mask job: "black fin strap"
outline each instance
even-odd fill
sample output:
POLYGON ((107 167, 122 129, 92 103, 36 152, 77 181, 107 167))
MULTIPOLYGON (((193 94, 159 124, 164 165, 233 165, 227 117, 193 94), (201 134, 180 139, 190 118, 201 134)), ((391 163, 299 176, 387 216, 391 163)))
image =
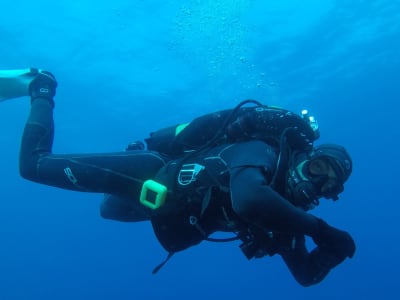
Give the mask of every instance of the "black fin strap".
POLYGON ((152 274, 156 274, 170 259, 175 253, 176 252, 169 252, 169 253, 165 260, 153 269, 152 274))

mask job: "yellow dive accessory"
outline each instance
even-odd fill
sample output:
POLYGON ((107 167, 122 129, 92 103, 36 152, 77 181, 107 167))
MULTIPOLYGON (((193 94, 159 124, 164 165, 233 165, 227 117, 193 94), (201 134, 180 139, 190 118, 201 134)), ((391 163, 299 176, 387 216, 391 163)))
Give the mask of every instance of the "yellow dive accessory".
POLYGON ((140 203, 145 206, 149 208, 154 210, 157 209, 162 206, 165 202, 167 194, 167 187, 153 180, 146 180, 143 184, 140 196, 140 203))
POLYGON ((175 132, 175 136, 179 135, 181 132, 182 131, 190 124, 188 123, 183 123, 185 124, 181 124, 176 127, 175 132))

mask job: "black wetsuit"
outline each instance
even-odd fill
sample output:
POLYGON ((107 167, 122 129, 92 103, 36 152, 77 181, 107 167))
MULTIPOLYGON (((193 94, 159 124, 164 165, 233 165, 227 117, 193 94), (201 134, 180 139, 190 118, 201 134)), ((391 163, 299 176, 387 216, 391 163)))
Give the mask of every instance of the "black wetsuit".
MULTIPOLYGON (((139 206, 144 220, 148 217, 154 219, 156 234, 161 235, 157 226, 170 219, 176 220, 170 206, 178 208, 183 198, 188 204, 183 209, 189 218, 171 225, 171 229, 178 228, 184 222, 186 226, 195 225, 196 229, 182 232, 182 236, 189 241, 184 246, 167 242, 168 250, 180 250, 199 242, 207 235, 217 230, 234 231, 241 230, 243 224, 261 228, 266 232, 274 233, 273 240, 276 253, 281 254, 297 280, 305 286, 319 282, 330 271, 305 249, 304 235, 313 236, 318 232, 318 219, 293 205, 268 185, 276 165, 276 151, 264 141, 244 141, 233 144, 222 144, 215 148, 206 150, 183 161, 152 151, 134 151, 100 154, 76 154, 60 155, 52 154, 52 147, 54 130, 53 121, 53 104, 46 99, 36 98, 32 103, 31 111, 23 135, 20 156, 20 173, 24 178, 43 184, 76 191, 112 194, 119 197, 121 203, 117 203, 112 199, 103 203, 103 216, 124 221, 131 221, 131 215, 139 206), (169 195, 168 204, 158 212, 143 208, 138 204, 139 194, 144 180, 156 178, 171 188, 177 195, 169 195), (201 185, 187 189, 189 195, 185 195, 185 186, 178 184, 178 188, 174 190, 177 173, 182 164, 197 163, 207 168, 202 179, 200 174, 198 180, 201 185), (197 232, 197 236, 191 239, 183 234, 197 232), (197 212, 190 211, 192 203, 197 207, 197 212), (226 224, 233 220, 237 222, 231 227, 226 224), (200 222, 193 222, 193 215, 200 222), (169 217, 162 210, 170 213, 169 217)), ((177 217, 182 217, 180 213, 176 213, 177 217)))

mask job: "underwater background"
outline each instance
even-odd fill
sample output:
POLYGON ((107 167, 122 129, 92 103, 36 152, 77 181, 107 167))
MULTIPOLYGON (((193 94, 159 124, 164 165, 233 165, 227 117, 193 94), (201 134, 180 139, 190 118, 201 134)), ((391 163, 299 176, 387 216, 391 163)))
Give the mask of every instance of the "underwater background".
POLYGON ((162 127, 190 121, 200 114, 233 107, 242 100, 252 98, 269 105, 278 105, 297 112, 306 107, 319 121, 321 137, 317 143, 335 142, 346 146, 354 160, 354 171, 339 202, 324 201, 313 213, 324 218, 332 225, 350 232, 358 245, 356 255, 333 270, 323 282, 313 287, 303 288, 295 282, 279 256, 247 261, 236 243, 216 244, 206 242, 174 256, 156 276, 151 274, 152 269, 166 257, 166 253, 158 243, 149 223, 121 223, 102 219, 99 214, 101 195, 72 192, 31 183, 18 176, 18 158, 20 138, 29 109, 28 97, 0 103, 0 299, 192 299, 397 299, 399 282, 400 224, 400 205, 398 193, 399 168, 400 28, 400 0, 279 0, 193 0, 189 1, 151 0, 77 1, 16 0, 0 2, 0 69, 17 69, 32 66, 48 70, 55 74, 59 83, 55 110, 56 132, 54 153, 106 152, 123 150, 128 142, 147 137, 150 132, 162 127))

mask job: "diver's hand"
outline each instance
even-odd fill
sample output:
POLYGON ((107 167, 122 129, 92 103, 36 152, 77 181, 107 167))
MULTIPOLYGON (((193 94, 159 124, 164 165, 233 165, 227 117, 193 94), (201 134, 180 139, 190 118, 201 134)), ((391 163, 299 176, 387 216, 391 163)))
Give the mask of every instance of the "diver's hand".
POLYGON ((335 228, 329 225, 321 219, 318 219, 319 225, 318 233, 312 236, 313 240, 321 251, 326 255, 330 256, 335 260, 337 264, 341 262, 346 258, 353 258, 356 248, 355 242, 349 233, 335 228))

